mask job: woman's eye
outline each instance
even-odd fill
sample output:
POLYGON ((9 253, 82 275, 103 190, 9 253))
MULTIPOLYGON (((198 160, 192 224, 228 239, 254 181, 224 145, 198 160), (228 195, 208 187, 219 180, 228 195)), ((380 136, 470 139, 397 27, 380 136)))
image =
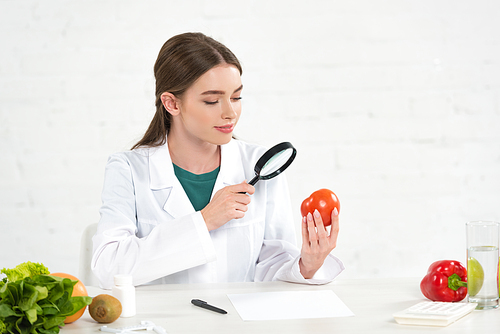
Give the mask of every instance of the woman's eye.
POLYGON ((242 100, 241 99, 243 98, 241 97, 236 97, 231 99, 235 102, 242 100))
POLYGON ((218 103, 218 101, 204 101, 205 104, 210 105, 214 105, 218 103))

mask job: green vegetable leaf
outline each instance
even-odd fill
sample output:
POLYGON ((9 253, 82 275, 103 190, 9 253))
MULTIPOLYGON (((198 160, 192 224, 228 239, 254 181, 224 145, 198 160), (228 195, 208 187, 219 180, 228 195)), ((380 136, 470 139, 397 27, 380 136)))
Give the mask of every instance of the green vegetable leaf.
POLYGON ((25 312, 26 316, 28 320, 31 324, 35 323, 37 320, 37 310, 35 307, 26 311, 25 312))
POLYGON ((48 299, 49 300, 53 302, 55 302, 61 298, 64 294, 64 284, 63 286, 62 282, 58 282, 57 284, 53 285, 52 289, 49 290, 48 299))
POLYGON ((25 323, 23 318, 19 318, 15 323, 15 327, 20 334, 29 334, 31 326, 25 323))
POLYGON ((47 287, 43 286, 34 286, 34 287, 38 292, 37 302, 46 298, 47 298, 48 294, 48 290, 47 287))
POLYGON ((39 333, 44 334, 58 334, 60 328, 57 326, 52 327, 54 328, 50 328, 48 329, 42 328, 38 329, 39 333))
POLYGON ((63 295, 57 302, 57 306, 60 312, 60 314, 65 315, 65 316, 73 312, 73 304, 69 301, 70 295, 66 292, 65 291, 63 295))
POLYGON ((7 304, 0 304, 0 320, 3 320, 3 318, 11 317, 12 316, 19 317, 23 316, 23 313, 18 311, 13 310, 12 306, 11 306, 7 304))
POLYGON ((18 301, 19 297, 19 292, 18 294, 19 287, 18 289, 19 285, 18 283, 6 283, 0 290, 0 297, 3 302, 8 303, 12 305, 16 305, 18 301))
POLYGON ((65 316, 70 316, 74 314, 79 311, 86 306, 91 304, 92 300, 92 297, 84 296, 78 296, 74 297, 70 297, 69 300, 73 306, 73 311, 70 313, 65 316))
POLYGON ((3 268, 0 272, 6 275, 8 281, 13 282, 23 279, 27 277, 31 277, 36 275, 49 274, 50 272, 47 267, 40 263, 34 263, 29 261, 20 264, 13 269, 9 269, 3 268))
POLYGON ((32 285, 25 283, 25 281, 21 281, 20 287, 21 289, 21 297, 18 304, 21 310, 25 311, 29 310, 33 308, 33 304, 36 302, 38 295, 38 290, 32 285))
POLYGON ((47 317, 45 323, 44 321, 43 328, 46 329, 50 329, 55 327, 62 326, 64 325, 64 321, 66 318, 66 316, 49 316, 51 317, 47 317))
POLYGON ((74 286, 78 281, 49 275, 48 269, 41 264, 26 262, 13 269, 4 269, 0 271, 8 276, 0 282, 0 334, 58 334, 60 329, 64 324, 66 317, 72 315, 87 305, 91 304, 92 298, 87 296, 71 297, 74 286))
POLYGON ((40 306, 44 315, 51 315, 58 314, 59 312, 59 310, 55 304, 50 301, 46 299, 39 303, 40 306))
POLYGON ((48 290, 50 290, 60 282, 63 278, 55 276, 47 275, 38 275, 31 278, 30 279, 35 285, 46 286, 48 290))
POLYGON ((7 328, 5 324, 2 320, 1 318, 0 321, 0 333, 7 333, 7 328))

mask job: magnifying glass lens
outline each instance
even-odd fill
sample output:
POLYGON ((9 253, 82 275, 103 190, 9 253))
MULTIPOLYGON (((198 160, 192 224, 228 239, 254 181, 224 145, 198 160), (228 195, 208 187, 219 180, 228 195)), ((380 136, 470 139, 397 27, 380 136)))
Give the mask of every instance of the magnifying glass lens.
POLYGON ((284 150, 277 153, 271 158, 270 158, 262 168, 260 172, 260 177, 265 177, 270 175, 274 173, 284 166, 293 154, 293 150, 294 149, 290 148, 284 150))
POLYGON ((254 169, 256 175, 248 184, 255 185, 258 180, 267 180, 275 177, 281 173, 291 164, 294 159, 296 155, 296 150, 291 143, 287 142, 283 142, 274 146, 263 154, 263 155, 257 162, 254 169))

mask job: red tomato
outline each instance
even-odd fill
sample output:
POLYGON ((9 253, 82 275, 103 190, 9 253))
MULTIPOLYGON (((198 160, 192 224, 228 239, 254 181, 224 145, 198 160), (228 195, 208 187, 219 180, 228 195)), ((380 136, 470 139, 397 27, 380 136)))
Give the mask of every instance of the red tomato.
POLYGON ((319 212, 322 218, 324 226, 328 226, 331 225, 331 214, 334 208, 337 208, 337 211, 340 212, 340 203, 337 196, 331 190, 327 189, 321 189, 314 192, 307 198, 302 202, 301 209, 302 216, 305 216, 309 213, 313 213, 316 208, 319 212))
MULTIPOLYGON (((73 288, 72 296, 88 296, 88 294, 85 285, 77 278, 69 274, 63 273, 52 273, 49 275, 65 278, 69 278, 69 279, 78 281, 73 288)), ((86 309, 86 306, 74 314, 70 316, 66 317, 65 321, 63 322, 66 324, 73 322, 77 320, 82 316, 86 309)))

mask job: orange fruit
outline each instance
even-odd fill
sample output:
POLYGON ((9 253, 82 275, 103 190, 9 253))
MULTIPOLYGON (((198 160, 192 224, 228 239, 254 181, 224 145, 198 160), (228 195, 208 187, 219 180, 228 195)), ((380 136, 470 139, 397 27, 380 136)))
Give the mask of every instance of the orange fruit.
MULTIPOLYGON (((85 285, 77 278, 69 274, 63 273, 51 273, 50 275, 69 279, 78 281, 73 288, 72 296, 88 296, 88 294, 85 285)), ((88 306, 85 306, 73 315, 66 317, 65 321, 64 322, 65 324, 73 322, 77 320, 82 316, 85 311, 87 307, 88 306)))

